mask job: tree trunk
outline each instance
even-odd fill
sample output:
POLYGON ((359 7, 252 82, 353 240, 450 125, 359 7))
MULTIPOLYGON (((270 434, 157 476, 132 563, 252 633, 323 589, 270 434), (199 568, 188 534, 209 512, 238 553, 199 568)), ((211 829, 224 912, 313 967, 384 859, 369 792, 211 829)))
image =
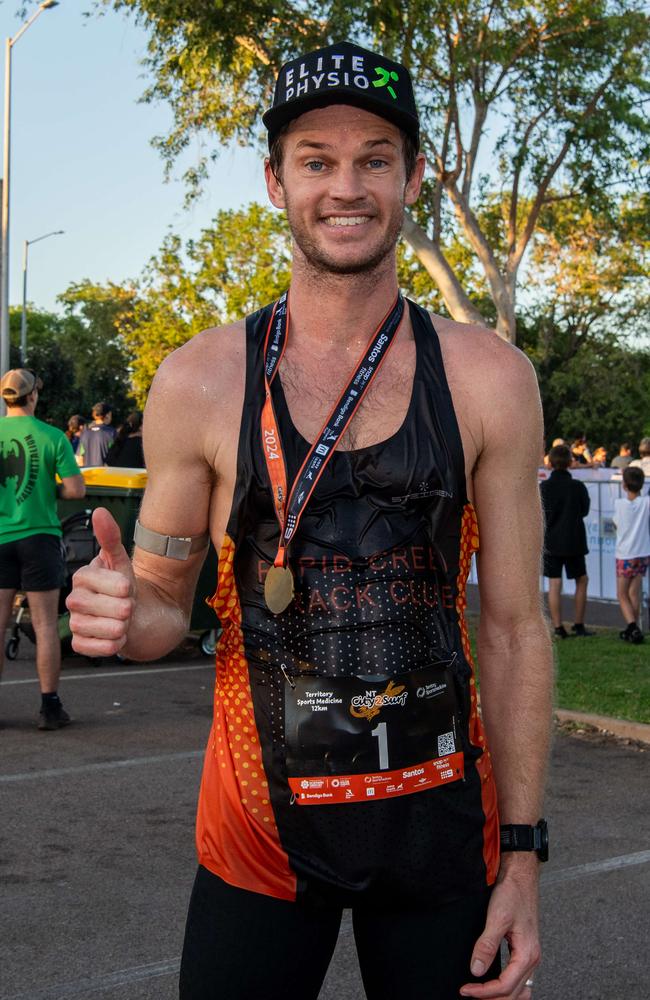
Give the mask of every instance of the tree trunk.
POLYGON ((489 327, 482 315, 473 305, 464 291, 449 264, 440 249, 411 217, 405 212, 402 230, 404 236, 420 261, 437 285, 447 308, 452 318, 460 322, 489 327))

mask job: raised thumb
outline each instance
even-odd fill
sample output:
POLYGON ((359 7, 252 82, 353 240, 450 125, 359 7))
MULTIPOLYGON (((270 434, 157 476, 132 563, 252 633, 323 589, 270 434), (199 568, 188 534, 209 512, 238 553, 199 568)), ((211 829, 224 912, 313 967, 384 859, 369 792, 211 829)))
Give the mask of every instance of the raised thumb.
POLYGON ((109 569, 128 573, 129 577, 132 573, 129 557, 122 543, 120 527, 106 508, 99 507, 94 510, 92 517, 93 530, 97 541, 100 546, 100 556, 109 569))

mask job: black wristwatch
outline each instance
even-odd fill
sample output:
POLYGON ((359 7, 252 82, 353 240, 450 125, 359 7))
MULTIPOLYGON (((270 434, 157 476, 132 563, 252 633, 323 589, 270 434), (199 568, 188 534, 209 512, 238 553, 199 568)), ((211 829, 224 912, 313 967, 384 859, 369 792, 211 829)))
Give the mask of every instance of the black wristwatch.
POLYGON ((534 851, 542 863, 548 861, 549 855, 549 848, 548 827, 545 819, 540 819, 535 826, 510 824, 500 825, 500 843, 501 851, 534 851))

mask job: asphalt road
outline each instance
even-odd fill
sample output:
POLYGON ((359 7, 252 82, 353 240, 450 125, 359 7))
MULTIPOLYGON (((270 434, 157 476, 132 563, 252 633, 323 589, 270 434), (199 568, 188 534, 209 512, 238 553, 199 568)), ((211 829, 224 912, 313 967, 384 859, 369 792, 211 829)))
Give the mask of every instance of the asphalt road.
MULTIPOLYGON (((0 693, 0 1000, 174 1000, 186 908, 195 869, 193 825, 202 753, 210 722, 213 667, 206 659, 188 657, 158 664, 123 666, 111 661, 96 667, 81 659, 67 660, 60 689, 65 705, 76 720, 73 726, 55 733, 39 733, 34 725, 39 705, 31 647, 25 639, 18 660, 7 665, 0 693)), ((544 961, 536 976, 535 1000, 644 1000, 648 996, 647 943, 650 909, 649 751, 604 738, 559 734, 555 742, 546 815, 552 832, 552 857, 543 874, 542 893, 544 961)), ((344 920, 338 946, 320 1000, 359 1000, 363 998, 349 922, 344 920)))

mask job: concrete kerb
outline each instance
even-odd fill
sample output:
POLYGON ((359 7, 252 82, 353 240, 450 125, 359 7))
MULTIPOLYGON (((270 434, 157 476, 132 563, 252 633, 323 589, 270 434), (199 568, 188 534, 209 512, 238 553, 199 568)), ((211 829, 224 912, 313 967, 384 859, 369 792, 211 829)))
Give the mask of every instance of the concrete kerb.
POLYGON ((593 727, 603 732, 621 738, 650 744, 650 725, 637 722, 589 713, 583 713, 568 709, 556 709, 554 714, 559 723, 574 723, 580 726, 593 727))
MULTIPOLYGON (((605 734, 610 734, 622 739, 628 739, 650 745, 650 725, 633 721, 589 713, 580 712, 576 710, 556 708, 554 712, 554 718, 559 724, 574 723, 579 727, 583 726, 596 729, 605 734)), ((480 709, 480 692, 476 698, 480 709)))

